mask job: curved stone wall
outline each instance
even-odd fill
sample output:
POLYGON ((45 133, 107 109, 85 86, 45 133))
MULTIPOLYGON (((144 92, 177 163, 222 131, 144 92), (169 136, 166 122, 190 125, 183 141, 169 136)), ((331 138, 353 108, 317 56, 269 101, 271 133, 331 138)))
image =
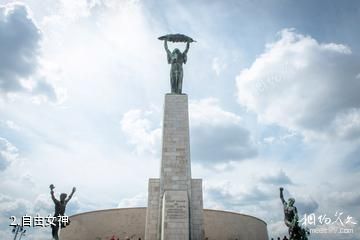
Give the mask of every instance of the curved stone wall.
POLYGON ((213 210, 204 209, 204 216, 205 236, 210 240, 268 240, 267 227, 265 222, 257 218, 247 215, 232 212, 213 210))
MULTIPOLYGON (((110 240, 114 235, 116 239, 124 240, 127 237, 138 240, 140 238, 144 240, 145 230, 146 208, 120 208, 116 209, 102 210, 78 214, 70 217, 71 223, 68 227, 62 230, 60 235, 62 240, 110 240)), ((204 209, 204 220, 205 236, 210 240, 268 240, 267 230, 265 222, 257 218, 242 214, 230 212, 204 209)))
POLYGON ((122 240, 126 237, 131 237, 134 239, 144 239, 146 214, 146 208, 120 208, 116 209, 112 209, 95 211, 78 214, 70 217, 71 223, 68 227, 61 231, 60 236, 61 240, 110 240, 112 236, 114 236, 122 240))

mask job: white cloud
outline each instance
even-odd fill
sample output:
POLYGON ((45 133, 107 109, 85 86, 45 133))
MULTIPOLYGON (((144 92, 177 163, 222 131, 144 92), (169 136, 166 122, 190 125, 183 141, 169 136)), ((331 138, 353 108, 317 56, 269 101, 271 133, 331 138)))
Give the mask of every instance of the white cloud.
POLYGON ((360 108, 353 108, 342 112, 338 114, 333 122, 333 125, 337 135, 348 139, 356 138, 360 136, 360 108))
MULTIPOLYGON (((257 153, 256 145, 250 132, 245 128, 240 116, 232 112, 222 109, 218 99, 214 98, 207 98, 200 100, 191 102, 189 107, 190 111, 191 142, 192 144, 192 156, 195 162, 199 162, 208 167, 219 167, 217 165, 234 161, 239 161, 248 158, 254 157, 257 153)), ((222 169, 227 169, 227 166, 221 166, 222 169)))
POLYGON ((129 198, 125 198, 120 201, 117 207, 120 208, 140 207, 144 207, 147 206, 147 194, 141 193, 133 197, 129 198))
POLYGON ((212 64, 212 68, 213 70, 216 74, 218 76, 225 70, 227 66, 226 63, 225 63, 221 60, 219 58, 215 57, 216 58, 213 58, 212 64))
POLYGON ((293 184, 291 180, 287 174, 282 170, 281 170, 275 174, 273 174, 266 176, 261 179, 262 182, 268 184, 273 184, 279 186, 283 186, 289 184, 293 184))
POLYGON ((204 195, 205 201, 204 199, 205 208, 213 208, 239 212, 244 214, 248 214, 265 219, 266 220, 282 215, 280 200, 276 199, 273 189, 270 188, 262 184, 254 184, 250 186, 243 183, 235 183, 232 181, 227 181, 223 180, 223 182, 209 183, 205 182, 204 195), (272 208, 279 207, 279 211, 273 212, 268 212, 269 207, 272 208))
POLYGON ((21 4, 10 4, 6 5, 0 5, 0 42, 1 40, 0 50, 4 56, 12 56, 5 58, 1 58, 0 71, 0 90, 4 92, 21 90, 25 87, 21 84, 21 79, 30 76, 35 71, 37 63, 37 58, 39 51, 39 43, 41 36, 38 28, 28 14, 28 10, 26 6, 21 4))
POLYGON ((57 94, 56 89, 53 84, 49 82, 46 76, 41 74, 40 56, 41 44, 41 32, 29 12, 31 12, 26 5, 18 3, 11 3, 13 4, 0 5, 0 51, 3 55, 8 57, 0 59, 0 94, 7 97, 13 97, 19 93, 26 94, 35 97, 40 97, 53 102, 57 100, 57 94))
MULTIPOLYGON (((194 162, 198 162, 215 169, 229 170, 231 161, 238 161, 255 156, 257 152, 255 143, 249 131, 243 127, 240 116, 221 108, 218 99, 212 98, 208 98, 197 101, 192 101, 189 107, 191 143, 192 144, 191 151, 192 158, 194 162)), ((121 129, 127 138, 129 143, 134 146, 137 153, 144 153, 159 154, 161 147, 161 129, 159 121, 154 120, 155 114, 158 120, 160 117, 158 110, 153 110, 147 111, 136 109, 125 113, 121 121, 121 129)))
POLYGON ((17 124, 10 120, 7 120, 6 122, 6 126, 11 129, 18 131, 22 129, 17 125, 17 124))
POLYGON ((190 116, 190 122, 192 126, 200 126, 204 124, 212 126, 221 125, 236 124, 240 124, 241 120, 240 116, 228 111, 222 109, 219 104, 219 100, 215 98, 205 98, 207 99, 196 100, 192 101, 189 106, 190 116))
POLYGON ((121 128, 124 133, 128 138, 129 143, 135 146, 137 153, 144 153, 148 152, 154 154, 158 152, 159 150, 161 138, 161 130, 158 126, 154 127, 152 123, 148 118, 152 113, 151 111, 133 110, 129 110, 131 111, 126 112, 123 117, 121 121, 121 128))
POLYGON ((355 191, 334 191, 330 193, 326 196, 326 197, 329 202, 331 202, 336 205, 344 205, 348 207, 353 207, 360 208, 360 204, 359 206, 360 200, 360 193, 355 191))
POLYGON ((358 111, 360 107, 360 83, 356 76, 360 67, 358 59, 351 54, 350 48, 342 44, 328 43, 320 43, 311 37, 296 33, 292 30, 286 29, 280 33, 280 39, 274 43, 268 44, 265 52, 255 60, 251 66, 240 73, 236 79, 239 103, 256 112, 262 121, 279 124, 281 126, 303 133, 306 137, 330 135, 340 136, 343 132, 340 118, 347 119, 347 129, 356 127, 358 123, 354 119, 354 111, 358 111), (332 132, 328 130, 333 126, 338 131, 332 132), (354 109, 349 113, 349 109, 354 109))
MULTIPOLYGON (((39 194, 33 203, 32 208, 32 213, 34 214, 38 214, 42 216, 48 216, 49 214, 53 214, 54 210, 54 204, 51 199, 50 196, 50 194, 39 194)), ((71 199, 71 204, 68 205, 72 205, 72 201, 71 199)))
POLYGON ((21 222, 21 217, 27 214, 29 215, 29 211, 31 208, 31 204, 29 201, 22 199, 16 199, 6 195, 2 194, 0 194, 0 238, 2 235, 7 237, 3 239, 8 239, 11 235, 11 230, 12 230, 9 226, 9 224, 13 222, 14 219, 10 219, 11 216, 14 216, 16 218, 14 222, 19 223, 21 222))
POLYGON ((93 1, 83 0, 74 1, 68 0, 59 0, 59 11, 65 18, 74 19, 81 17, 85 17, 90 15, 90 11, 92 6, 94 5, 93 1))
MULTIPOLYGON (((222 164, 241 160, 255 156, 257 152, 255 144, 249 131, 243 127, 240 116, 228 111, 222 109, 217 98, 209 98, 191 102, 189 107, 191 143, 193 146, 191 150, 192 159, 196 162, 202 163, 208 167, 218 167, 228 170, 228 166, 223 166, 222 164), (219 164, 221 165, 217 166, 213 164, 219 164)), ((147 153, 158 154, 161 148, 161 131, 160 124, 156 121, 150 119, 154 116, 154 111, 131 110, 123 115, 121 122, 121 128, 123 132, 128 139, 129 143, 133 145, 138 153, 147 153)), ((159 114, 156 115, 160 118, 159 114)))
POLYGON ((276 138, 272 136, 268 137, 265 137, 263 140, 264 143, 269 144, 273 144, 275 142, 276 138))
POLYGON ((21 128, 18 124, 13 121, 9 120, 0 120, 0 126, 3 126, 9 129, 16 131, 20 131, 21 129, 21 128))
POLYGON ((6 169, 9 165, 17 159, 19 155, 18 150, 15 146, 6 139, 1 137, 0 138, 0 171, 2 171, 6 169))
MULTIPOLYGON (((143 7, 144 3, 135 1, 107 1, 80 1, 74 5, 72 1, 65 0, 58 3, 59 7, 54 13, 39 20, 44 37, 42 45, 44 59, 58 65, 61 70, 61 82, 57 83, 56 90, 61 86, 65 88, 69 101, 74 102, 78 105, 92 105, 92 110, 99 109, 104 111, 104 105, 108 106, 106 110, 116 111, 122 114, 129 108, 128 103, 142 103, 154 97, 159 90, 163 91, 168 84, 163 78, 159 78, 159 72, 168 73, 168 67, 166 63, 166 56, 160 41, 157 40, 157 33, 163 32, 157 28, 159 24, 152 24, 152 15, 147 15, 143 7), (120 104, 114 104, 117 100, 120 104)), ((50 78, 52 82, 54 73, 50 78)))
POLYGON ((0 208, 1 216, 5 218, 9 218, 10 216, 9 217, 10 214, 17 217, 17 218, 22 216, 28 213, 30 208, 30 202, 27 201, 22 199, 14 199, 11 197, 1 194, 0 197, 0 208), (9 216, 4 216, 7 215, 9 216))

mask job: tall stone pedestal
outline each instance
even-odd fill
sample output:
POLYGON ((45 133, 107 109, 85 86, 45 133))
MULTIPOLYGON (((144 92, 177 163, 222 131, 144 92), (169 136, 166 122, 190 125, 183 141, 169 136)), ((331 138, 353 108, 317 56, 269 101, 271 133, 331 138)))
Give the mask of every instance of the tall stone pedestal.
POLYGON ((202 240, 204 231, 203 222, 203 210, 202 183, 202 179, 191 179, 190 145, 189 132, 188 99, 186 94, 165 94, 163 128, 161 169, 160 179, 150 179, 149 182, 148 204, 146 221, 145 240, 202 240))

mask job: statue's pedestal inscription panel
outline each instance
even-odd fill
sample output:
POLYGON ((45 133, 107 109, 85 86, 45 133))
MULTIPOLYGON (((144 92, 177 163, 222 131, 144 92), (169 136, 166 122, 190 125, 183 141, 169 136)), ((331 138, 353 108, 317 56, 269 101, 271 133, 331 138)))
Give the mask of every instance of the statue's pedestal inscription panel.
POLYGON ((182 221, 182 220, 187 218, 187 211, 188 213, 187 205, 188 205, 186 200, 182 199, 174 200, 169 200, 165 201, 165 214, 164 218, 169 220, 172 221, 179 219, 182 221))
POLYGON ((189 240, 189 203, 187 191, 165 191, 163 199, 162 219, 161 230, 161 240, 189 240))

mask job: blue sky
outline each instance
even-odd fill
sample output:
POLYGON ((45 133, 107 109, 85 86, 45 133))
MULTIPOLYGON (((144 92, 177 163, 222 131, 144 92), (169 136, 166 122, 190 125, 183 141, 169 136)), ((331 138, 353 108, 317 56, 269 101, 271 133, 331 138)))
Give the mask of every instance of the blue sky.
MULTIPOLYGON (((53 212, 47 187, 53 182, 57 192, 70 191, 74 184, 78 189, 68 209, 68 215, 98 209, 146 205, 147 178, 159 176, 162 108, 164 94, 169 91, 169 69, 162 43, 156 38, 167 33, 185 33, 198 41, 190 46, 188 62, 184 67, 184 91, 190 96, 190 110, 192 171, 194 177, 204 179, 204 207, 236 211, 260 217, 267 222, 270 236, 283 235, 286 231, 283 219, 281 202, 278 198, 278 187, 285 186, 286 195, 295 197, 300 212, 333 215, 339 210, 359 220, 360 192, 358 187, 360 171, 359 151, 360 147, 360 29, 360 3, 356 1, 172 1, 59 0, 14 2, 0 0, 0 178, 0 237, 6 239, 10 236, 8 216, 53 212)), ((28 239, 40 239, 50 234, 48 230, 29 233, 28 239)), ((343 239, 359 239, 359 229, 356 224, 355 233, 340 237, 343 239)), ((339 234, 315 236, 324 239, 339 239, 339 234)))

